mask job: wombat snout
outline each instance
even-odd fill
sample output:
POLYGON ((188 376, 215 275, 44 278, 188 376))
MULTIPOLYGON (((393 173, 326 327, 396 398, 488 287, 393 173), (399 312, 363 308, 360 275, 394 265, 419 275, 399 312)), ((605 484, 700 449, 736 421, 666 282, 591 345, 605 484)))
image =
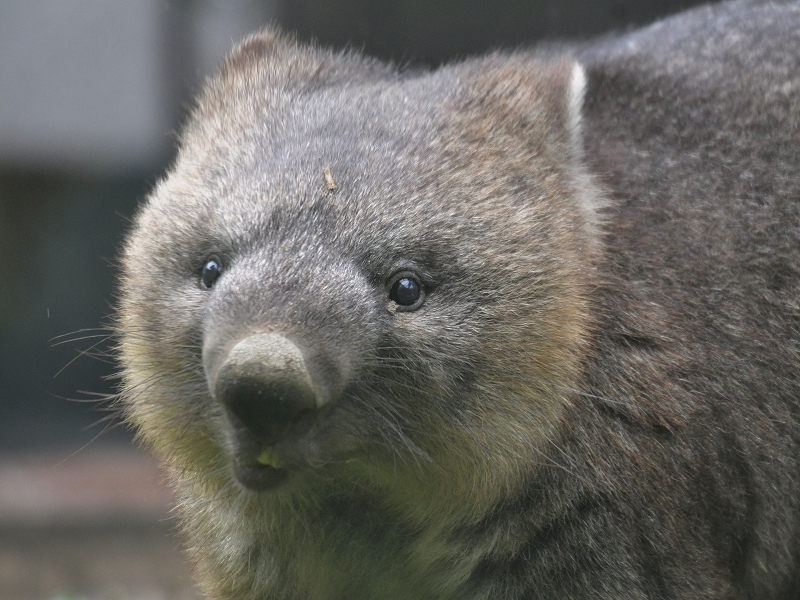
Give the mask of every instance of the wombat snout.
POLYGON ((301 351, 294 343, 281 335, 273 333, 249 335, 236 343, 210 378, 212 394, 240 424, 262 443, 268 445, 274 444, 300 415, 317 407, 316 394, 301 351))

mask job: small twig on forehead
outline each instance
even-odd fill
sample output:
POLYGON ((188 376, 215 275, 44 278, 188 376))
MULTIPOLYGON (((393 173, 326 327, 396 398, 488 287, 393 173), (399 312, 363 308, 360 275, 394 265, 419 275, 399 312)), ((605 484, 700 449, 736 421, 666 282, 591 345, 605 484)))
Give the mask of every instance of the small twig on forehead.
POLYGON ((323 167, 323 173, 326 185, 328 190, 333 191, 337 189, 337 186, 334 180, 329 167, 323 167))

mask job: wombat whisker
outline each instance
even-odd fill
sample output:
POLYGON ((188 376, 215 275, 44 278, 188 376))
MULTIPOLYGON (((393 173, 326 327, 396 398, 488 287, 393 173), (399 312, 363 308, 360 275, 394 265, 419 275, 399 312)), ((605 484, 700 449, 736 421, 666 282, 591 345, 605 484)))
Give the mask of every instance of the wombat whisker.
MULTIPOLYGON (((88 352, 87 355, 92 359, 101 363, 114 366, 117 364, 116 358, 113 354, 109 353, 101 352, 88 352)), ((108 375, 103 376, 105 380, 118 379, 115 375, 112 374, 108 375)))
POLYGON ((63 343, 68 343, 72 341, 72 336, 78 335, 82 337, 87 334, 92 334, 88 337, 93 337, 101 335, 101 334, 108 337, 113 337, 115 331, 111 328, 105 327, 98 327, 96 328, 83 328, 66 333, 57 335, 51 338, 48 342, 52 345, 57 345, 63 343))
POLYGON ((103 406, 117 401, 119 397, 119 393, 114 393, 96 392, 84 390, 77 390, 77 393, 83 394, 87 396, 95 396, 93 397, 83 398, 60 396, 56 395, 55 397, 69 402, 90 404, 103 406))
POLYGON ((401 423, 401 417, 396 411, 396 407, 392 406, 392 402, 375 402, 373 396, 370 399, 361 401, 362 406, 378 417, 382 422, 388 426, 388 430, 383 427, 379 427, 378 432, 383 436, 388 448, 395 449, 395 442, 398 442, 417 460, 421 459, 427 462, 432 462, 431 457, 423 450, 409 437, 401 423), (387 437, 391 433, 394 437, 387 437))
MULTIPOLYGON (((58 466, 82 452, 92 444, 97 441, 100 437, 108 431, 125 424, 121 421, 117 423, 106 422, 103 428, 88 441, 78 448, 78 449, 71 453, 55 466, 58 466)), ((95 424, 83 428, 86 431, 96 426, 95 424)))
POLYGON ((604 404, 608 404, 624 406, 627 404, 624 402, 612 399, 604 395, 600 395, 590 392, 581 390, 575 387, 558 384, 550 380, 542 379, 535 379, 523 373, 517 373, 509 377, 509 381, 520 381, 532 385, 542 385, 563 391, 569 394, 583 397, 594 400, 598 400, 604 404))
POLYGON ((122 414, 118 412, 112 412, 96 420, 89 425, 84 427, 84 432, 97 427, 103 424, 103 428, 100 434, 102 435, 108 431, 125 425, 125 422, 121 420, 122 414))
POLYGON ((92 339, 98 339, 105 341, 113 338, 113 335, 109 334, 95 334, 91 335, 81 335, 77 337, 64 338, 60 336, 51 339, 51 347, 55 347, 67 344, 70 344, 92 339), (52 341, 57 339, 59 340, 57 341, 52 341))
MULTIPOLYGON (((122 398, 129 402, 141 395, 145 394, 151 390, 154 386, 158 386, 162 381, 168 381, 171 385, 182 376, 187 374, 196 372, 195 368, 189 365, 171 374, 167 372, 156 373, 147 378, 132 385, 121 394, 122 398)), ((206 387, 194 383, 190 388, 184 390, 188 397, 205 397, 208 393, 206 387)))
POLYGON ((378 382, 392 382, 394 386, 424 397, 435 399, 437 401, 442 399, 442 395, 418 385, 400 380, 379 375, 373 372, 369 375, 369 379, 378 382))
POLYGON ((66 369, 70 366, 81 357, 87 356, 91 357, 91 351, 93 350, 108 338, 103 338, 88 348, 84 350, 79 350, 75 356, 53 375, 53 379, 57 377, 66 369))

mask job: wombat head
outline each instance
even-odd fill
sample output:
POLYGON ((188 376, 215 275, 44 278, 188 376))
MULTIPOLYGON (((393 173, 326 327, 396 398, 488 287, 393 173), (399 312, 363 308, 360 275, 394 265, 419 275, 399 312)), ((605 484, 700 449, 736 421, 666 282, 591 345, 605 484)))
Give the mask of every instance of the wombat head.
POLYGON ((497 55, 429 72, 403 73, 351 53, 339 54, 302 46, 269 31, 247 39, 226 61, 219 76, 208 83, 184 131, 175 165, 141 208, 124 251, 118 322, 127 412, 143 438, 197 495, 230 493, 257 505, 315 493, 315 486, 372 485, 423 514, 447 506, 454 514, 477 509, 517 483, 558 427, 559 417, 577 384, 588 328, 587 288, 592 278, 589 257, 596 244, 597 195, 579 163, 579 113, 582 73, 572 62, 497 55))

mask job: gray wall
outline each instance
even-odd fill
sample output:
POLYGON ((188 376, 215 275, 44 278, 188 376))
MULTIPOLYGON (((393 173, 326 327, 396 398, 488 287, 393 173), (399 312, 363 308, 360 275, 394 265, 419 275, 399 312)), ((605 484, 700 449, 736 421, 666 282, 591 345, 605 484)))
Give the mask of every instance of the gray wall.
MULTIPOLYGON (((0 272, 0 451, 57 447, 77 449, 103 431, 104 423, 85 429, 109 414, 94 399, 114 391, 112 343, 104 329, 113 304, 114 258, 129 217, 168 163, 174 150, 174 135, 193 92, 236 39, 272 20, 306 38, 337 46, 349 45, 395 61, 436 65, 441 61, 546 38, 582 37, 645 22, 697 2, 628 0, 503 0, 487 1, 423 0, 372 1, 274 0, 0 0, 0 272)), ((117 426, 99 436, 95 444, 128 443, 129 434, 117 426)))

